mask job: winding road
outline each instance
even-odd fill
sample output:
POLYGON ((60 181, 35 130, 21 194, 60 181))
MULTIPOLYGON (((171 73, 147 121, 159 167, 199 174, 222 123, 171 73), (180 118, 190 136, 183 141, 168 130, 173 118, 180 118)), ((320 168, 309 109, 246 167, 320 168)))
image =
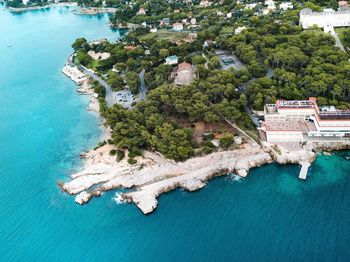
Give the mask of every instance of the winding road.
POLYGON ((81 65, 80 66, 83 73, 89 76, 93 79, 97 81, 105 88, 106 92, 106 97, 105 97, 108 108, 109 107, 116 103, 115 95, 114 94, 111 87, 110 88, 109 84, 97 75, 91 70, 88 69, 81 65))
POLYGON ((144 69, 140 72, 139 77, 140 81, 139 92, 139 99, 141 100, 145 100, 147 96, 147 92, 148 92, 147 88, 145 84, 144 76, 145 72, 145 69, 144 69))
MULTIPOLYGON (((248 100, 247 99, 246 111, 254 124, 257 126, 261 125, 260 124, 259 121, 260 119, 256 116, 254 115, 252 111, 248 100)), ((238 86, 238 90, 245 94, 247 93, 247 88, 250 82, 254 81, 258 78, 253 78, 247 82, 242 84, 238 86)), ((268 68, 268 70, 265 77, 272 78, 273 74, 274 74, 272 68, 268 68)))
MULTIPOLYGON (((114 92, 109 84, 91 70, 81 65, 79 66, 80 70, 85 74, 89 76, 93 79, 97 81, 105 88, 106 92, 106 97, 105 97, 108 108, 114 104, 118 103, 117 94, 119 92, 114 92)), ((147 96, 147 89, 144 78, 145 71, 144 69, 140 72, 139 77, 140 81, 139 92, 139 98, 136 100, 145 100, 147 96)), ((130 106, 126 106, 127 108, 131 108, 131 104, 130 106)))

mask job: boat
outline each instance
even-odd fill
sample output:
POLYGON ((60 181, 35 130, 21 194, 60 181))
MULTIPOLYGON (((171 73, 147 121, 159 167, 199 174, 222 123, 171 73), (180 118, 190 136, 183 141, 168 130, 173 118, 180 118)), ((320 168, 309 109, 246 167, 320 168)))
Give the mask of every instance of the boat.
POLYGON ((12 45, 10 44, 8 44, 7 47, 12 47, 12 45))

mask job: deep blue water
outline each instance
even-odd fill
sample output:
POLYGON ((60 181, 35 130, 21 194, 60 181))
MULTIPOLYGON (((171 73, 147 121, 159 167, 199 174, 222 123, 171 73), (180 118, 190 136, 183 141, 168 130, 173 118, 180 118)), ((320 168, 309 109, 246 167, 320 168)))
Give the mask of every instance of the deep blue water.
POLYGON ((86 112, 87 98, 76 95, 74 84, 62 75, 61 69, 71 50, 70 45, 76 37, 84 36, 90 40, 105 37, 115 41, 119 36, 118 32, 112 32, 107 25, 108 17, 74 16, 67 8, 57 8, 50 11, 36 11, 16 15, 0 10, 0 261, 189 261, 349 261, 350 249, 350 162, 345 158, 350 152, 340 153, 333 156, 320 156, 312 167, 307 182, 297 180, 299 166, 269 165, 253 170, 247 179, 238 181, 228 178, 218 178, 211 181, 205 189, 194 193, 188 193, 178 190, 160 197, 158 210, 150 216, 143 216, 134 205, 118 204, 113 200, 114 192, 110 192, 84 206, 76 205, 72 197, 60 192, 56 181, 67 179, 68 174, 80 167, 79 153, 96 145, 100 134, 97 116, 86 112))

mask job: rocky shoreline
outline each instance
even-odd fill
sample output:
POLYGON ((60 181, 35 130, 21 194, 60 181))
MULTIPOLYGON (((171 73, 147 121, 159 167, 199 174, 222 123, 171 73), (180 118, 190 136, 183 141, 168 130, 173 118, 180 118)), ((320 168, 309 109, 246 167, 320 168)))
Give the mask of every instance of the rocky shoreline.
POLYGON ((166 159, 162 156, 156 153, 146 151, 144 157, 139 157, 137 165, 129 165, 126 160, 117 162, 115 158, 108 153, 112 150, 117 148, 113 145, 106 145, 94 150, 92 150, 84 154, 85 164, 83 168, 80 172, 71 175, 72 180, 62 184, 61 187, 65 192, 76 196, 75 201, 80 204, 86 204, 93 196, 100 196, 103 192, 122 188, 132 190, 121 195, 121 199, 130 203, 134 203, 144 214, 148 214, 152 212, 156 209, 158 203, 157 198, 160 194, 168 192, 177 188, 182 188, 188 191, 195 191, 204 187, 208 181, 214 177, 234 173, 242 177, 246 177, 250 169, 266 164, 275 162, 281 164, 285 164, 289 163, 300 164, 306 162, 312 163, 316 157, 314 150, 320 147, 335 150, 350 149, 350 144, 336 143, 332 144, 307 144, 301 151, 289 151, 281 147, 276 148, 266 145, 264 147, 248 144, 244 144, 240 150, 216 152, 205 156, 192 158, 184 162, 178 163, 166 159))
POLYGON ((109 14, 113 14, 115 13, 117 9, 116 8, 100 7, 92 7, 86 8, 80 7, 73 11, 74 14, 79 15, 90 15, 105 14, 103 13, 109 14))
POLYGON ((53 6, 49 5, 46 5, 44 6, 39 6, 23 7, 17 8, 11 7, 5 8, 12 12, 21 12, 37 10, 47 9, 53 6))

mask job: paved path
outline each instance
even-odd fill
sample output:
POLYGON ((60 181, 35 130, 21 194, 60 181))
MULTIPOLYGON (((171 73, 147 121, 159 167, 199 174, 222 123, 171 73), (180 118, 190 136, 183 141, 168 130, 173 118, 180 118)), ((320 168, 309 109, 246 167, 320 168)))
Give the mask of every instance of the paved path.
POLYGON ((346 51, 340 39, 339 38, 338 34, 335 32, 334 27, 329 27, 328 29, 324 28, 325 33, 330 32, 330 34, 334 37, 336 42, 335 44, 338 48, 344 52, 346 52, 346 51))
POLYGON ((115 95, 113 93, 112 89, 107 82, 106 82, 94 73, 93 71, 88 69, 83 66, 81 66, 84 74, 88 75, 89 76, 93 79, 97 81, 105 88, 106 92, 106 97, 105 97, 108 108, 109 107, 116 103, 115 95))
MULTIPOLYGON (((259 126, 259 118, 253 114, 252 109, 251 111, 250 105, 248 99, 247 100, 246 111, 253 122, 256 126, 259 126)), ((247 93, 247 88, 250 82, 257 80, 255 79, 257 78, 253 78, 247 82, 242 84, 238 86, 239 91, 240 91, 245 94, 247 93)), ((269 67, 266 75, 268 78, 272 78, 273 74, 273 69, 269 67)))
POLYGON ((335 38, 336 42, 335 46, 336 45, 341 50, 344 52, 345 52, 345 49, 342 43, 339 38, 338 34, 335 32, 330 34, 335 38))
POLYGON ((139 93, 139 98, 140 100, 144 100, 146 99, 148 90, 147 89, 144 78, 145 71, 144 69, 140 72, 139 76, 140 80, 139 93))

